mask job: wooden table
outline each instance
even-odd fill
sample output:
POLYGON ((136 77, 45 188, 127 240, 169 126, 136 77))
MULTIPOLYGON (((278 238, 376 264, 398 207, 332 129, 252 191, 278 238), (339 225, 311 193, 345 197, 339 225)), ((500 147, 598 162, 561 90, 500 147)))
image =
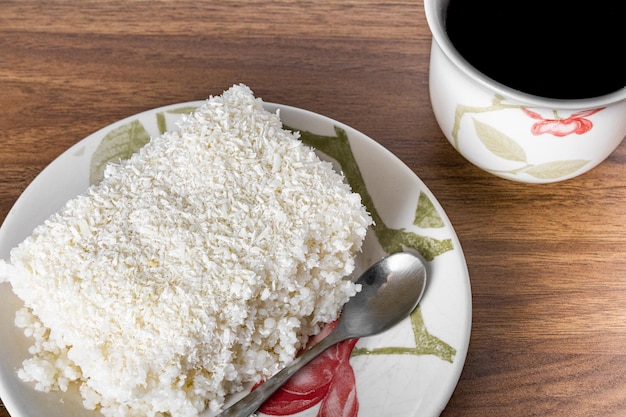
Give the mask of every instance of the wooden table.
MULTIPOLYGON (((430 38, 421 1, 328 0, 242 1, 4 1, 0 2, 0 222, 23 190, 48 163, 77 141, 108 124, 141 111, 172 103, 203 99, 241 81, 265 100, 300 107, 337 119, 376 139, 413 169, 436 196, 450 218, 463 246, 471 278, 473 299, 473 326, 467 362, 457 387, 442 416, 582 416, 626 416, 626 142, 601 165, 579 178, 551 185, 527 185, 496 178, 472 166, 453 150, 438 128, 430 107, 427 87, 430 38)), ((0 417, 9 416, 1 406, 0 417)))

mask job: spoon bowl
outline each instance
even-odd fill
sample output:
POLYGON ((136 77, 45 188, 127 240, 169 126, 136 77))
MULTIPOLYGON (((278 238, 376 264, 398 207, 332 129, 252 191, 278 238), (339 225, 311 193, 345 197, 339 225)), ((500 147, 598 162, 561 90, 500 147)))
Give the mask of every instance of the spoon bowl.
POLYGON ((248 417, 254 412, 279 388, 300 369, 328 348, 341 341, 375 335, 389 329, 404 319, 415 309, 422 297, 426 286, 426 268, 418 257, 406 252, 400 252, 386 257, 369 267, 356 282, 361 285, 361 290, 345 304, 337 324, 331 333, 314 346, 304 352, 292 362, 249 394, 218 415, 218 417, 248 417))
POLYGON ((419 302, 425 289, 426 281, 426 270, 420 259, 413 255, 405 252, 401 252, 386 257, 374 264, 365 271, 357 281, 361 286, 361 291, 347 302, 344 306, 337 327, 342 326, 345 333, 350 335, 346 338, 364 337, 380 333, 392 327, 412 312, 419 302))

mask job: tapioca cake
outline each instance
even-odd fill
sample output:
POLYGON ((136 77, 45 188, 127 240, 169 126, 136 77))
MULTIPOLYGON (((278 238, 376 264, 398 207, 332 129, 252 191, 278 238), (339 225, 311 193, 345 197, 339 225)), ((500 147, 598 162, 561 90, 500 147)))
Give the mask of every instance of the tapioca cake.
POLYGON ((18 376, 41 390, 67 389, 70 384, 78 384, 86 408, 99 410, 106 416, 195 416, 204 409, 219 410, 228 395, 271 376, 291 360, 310 335, 317 332, 322 324, 336 319, 344 303, 359 290, 349 277, 371 220, 358 194, 352 192, 342 176, 300 141, 296 133, 283 129, 279 113, 268 112, 246 85, 235 85, 221 95, 208 98, 195 112, 180 119, 175 130, 154 138, 128 160, 106 166, 103 180, 72 200, 37 228, 0 263, 0 281, 8 281, 25 306, 16 314, 16 322, 34 342, 18 376))

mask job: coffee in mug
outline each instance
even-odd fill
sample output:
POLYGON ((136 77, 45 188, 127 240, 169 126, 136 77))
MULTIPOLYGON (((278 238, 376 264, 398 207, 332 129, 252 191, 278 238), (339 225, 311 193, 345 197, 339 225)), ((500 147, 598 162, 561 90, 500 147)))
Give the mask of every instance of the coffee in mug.
POLYGON ((538 96, 556 99, 582 99, 601 96, 615 91, 626 86, 626 68, 622 63, 623 55, 626 50, 626 34, 623 27, 624 14, 615 10, 614 3, 604 0, 596 0, 582 4, 570 1, 546 0, 509 1, 497 0, 450 0, 447 6, 445 29, 453 45, 465 60, 485 75, 500 83, 517 90, 538 96))

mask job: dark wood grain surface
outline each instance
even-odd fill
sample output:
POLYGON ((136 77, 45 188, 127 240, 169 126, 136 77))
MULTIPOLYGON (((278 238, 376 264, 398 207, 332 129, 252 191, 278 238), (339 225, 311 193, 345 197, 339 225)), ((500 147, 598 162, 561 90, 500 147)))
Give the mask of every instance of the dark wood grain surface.
MULTIPOLYGON (((453 223, 465 253, 472 283, 473 328, 464 371, 443 417, 525 416, 626 416, 626 142, 601 165, 579 178, 551 185, 527 185, 496 178, 470 165, 448 144, 438 127, 430 108, 427 85, 430 38, 421 1, 330 0, 286 1, 14 1, 1 0, 0 5, 0 222, 4 219, 16 199, 39 172, 67 148, 98 129, 143 110, 219 94, 235 83, 244 82, 265 100, 300 107, 337 119, 376 139, 408 165, 434 193, 453 223)), ((0 406, 0 417, 8 417, 8 412, 0 406)))

